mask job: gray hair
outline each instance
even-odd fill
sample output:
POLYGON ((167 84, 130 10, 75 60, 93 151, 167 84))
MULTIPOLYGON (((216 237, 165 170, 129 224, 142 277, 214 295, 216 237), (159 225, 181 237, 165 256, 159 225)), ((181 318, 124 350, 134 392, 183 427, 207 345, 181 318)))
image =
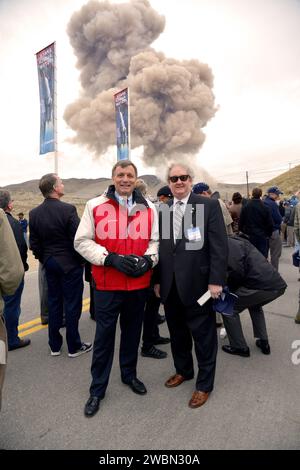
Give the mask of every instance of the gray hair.
POLYGON ((4 209, 3 210, 7 209, 8 205, 11 201, 11 196, 9 192, 10 191, 4 190, 0 190, 0 208, 4 209))
POLYGON ((57 175, 54 173, 48 173, 50 174, 43 175, 40 180, 39 183, 39 188, 45 198, 49 197, 52 193, 57 182, 57 175))
POLYGON ((148 186, 146 182, 143 179, 139 178, 141 179, 137 179, 135 184, 135 188, 139 190, 142 194, 142 195, 146 196, 148 190, 148 186))
POLYGON ((184 163, 176 162, 177 163, 173 163, 168 167, 167 174, 167 181, 169 181, 169 179, 170 173, 173 168, 177 166, 181 166, 182 167, 186 170, 186 174, 188 174, 193 181, 194 177, 194 172, 192 168, 184 163))

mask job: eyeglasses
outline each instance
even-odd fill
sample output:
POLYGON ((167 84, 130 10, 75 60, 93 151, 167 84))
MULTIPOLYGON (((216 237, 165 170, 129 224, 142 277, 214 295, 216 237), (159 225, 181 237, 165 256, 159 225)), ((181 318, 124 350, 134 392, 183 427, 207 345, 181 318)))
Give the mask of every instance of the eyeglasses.
POLYGON ((190 176, 188 175, 181 175, 179 176, 170 176, 169 179, 172 183, 176 183, 178 180, 179 179, 184 182, 187 181, 190 176))

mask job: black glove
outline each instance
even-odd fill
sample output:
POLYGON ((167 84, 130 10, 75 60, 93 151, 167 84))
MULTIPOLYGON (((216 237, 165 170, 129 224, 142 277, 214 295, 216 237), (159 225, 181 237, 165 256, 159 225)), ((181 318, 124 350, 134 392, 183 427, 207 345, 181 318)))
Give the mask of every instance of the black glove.
POLYGON ((136 268, 136 261, 130 256, 132 255, 121 255, 114 253, 109 253, 105 260, 104 265, 107 266, 112 266, 118 270, 119 271, 127 275, 132 275, 136 268))
POLYGON ((146 255, 144 256, 133 255, 129 255, 129 258, 135 260, 135 270, 129 275, 132 277, 139 277, 146 273, 146 272, 152 268, 153 263, 150 256, 146 255))

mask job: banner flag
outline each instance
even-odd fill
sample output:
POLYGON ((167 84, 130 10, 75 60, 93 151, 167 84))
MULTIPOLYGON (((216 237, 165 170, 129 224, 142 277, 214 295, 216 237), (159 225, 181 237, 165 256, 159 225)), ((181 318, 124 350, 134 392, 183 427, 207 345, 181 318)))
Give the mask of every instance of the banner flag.
POLYGON ((36 54, 38 74, 40 101, 40 154, 44 154, 50 152, 54 152, 56 149, 56 128, 55 130, 56 123, 55 114, 56 110, 55 95, 55 42, 37 53, 36 54))
POLYGON ((129 89, 127 88, 119 92, 114 95, 115 104, 116 120, 117 149, 117 159, 120 160, 130 159, 130 125, 129 102, 129 89))

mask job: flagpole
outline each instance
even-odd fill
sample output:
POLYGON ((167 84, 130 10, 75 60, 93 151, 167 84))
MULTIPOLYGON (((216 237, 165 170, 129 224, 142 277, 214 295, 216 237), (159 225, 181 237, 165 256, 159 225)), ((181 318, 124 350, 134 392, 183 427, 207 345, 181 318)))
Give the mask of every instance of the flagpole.
POLYGON ((58 151, 57 130, 57 76, 56 55, 56 40, 54 43, 54 140, 55 138, 54 145, 54 173, 58 175, 58 151))
POLYGON ((130 128, 131 130, 130 121, 130 91, 128 86, 127 90, 128 96, 128 158, 130 161, 131 155, 131 133, 130 128))

